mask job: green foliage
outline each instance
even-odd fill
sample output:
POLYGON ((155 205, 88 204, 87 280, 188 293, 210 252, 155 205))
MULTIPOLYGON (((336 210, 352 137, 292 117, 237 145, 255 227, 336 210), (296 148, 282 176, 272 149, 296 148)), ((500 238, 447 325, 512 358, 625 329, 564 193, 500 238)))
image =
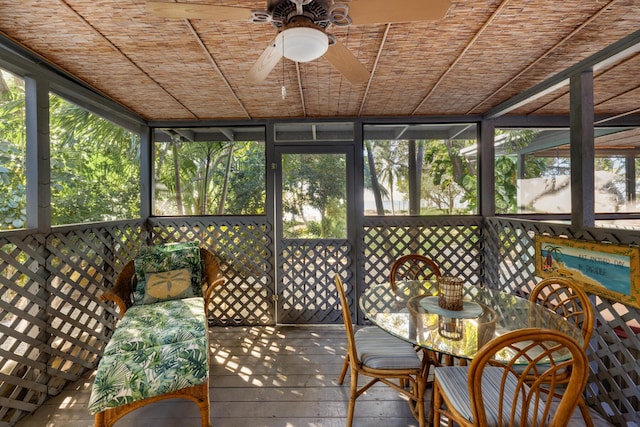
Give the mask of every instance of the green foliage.
MULTIPOLYGON (((52 221, 54 225, 139 217, 139 137, 114 124, 55 95, 50 95, 51 183, 52 221)), ((155 215, 259 215, 265 213, 266 197, 265 151, 264 142, 221 141, 193 142, 175 140, 155 144, 155 215)), ((373 160, 365 162, 365 184, 377 197, 376 212, 384 214, 381 200, 391 200, 391 215, 410 212, 404 207, 397 213, 394 197, 424 201, 420 214, 475 214, 478 208, 478 181, 474 157, 462 157, 459 151, 476 141, 442 139, 413 141, 401 140, 366 141, 366 153, 373 160), (409 159, 409 144, 419 152, 417 158, 409 159), (418 192, 413 188, 417 178, 418 192)), ((326 237, 344 236, 346 232, 345 181, 336 177, 344 177, 346 162, 343 156, 327 155, 286 156, 287 175, 283 173, 283 207, 291 234, 326 237), (304 206, 319 211, 319 219, 305 218, 304 206)), ((3 72, 0 84, 0 190, 4 196, 0 208, 0 229, 26 227, 25 128, 25 98, 23 81, 3 72)), ((496 209, 499 213, 517 213, 517 158, 513 153, 529 144, 536 134, 534 130, 497 131, 504 140, 506 154, 495 159, 496 209)), ((523 164, 524 177, 537 177, 554 170, 550 160, 530 157, 523 164)), ((601 161, 601 169, 617 172, 616 161, 601 161)), ((410 213, 415 213, 419 204, 412 203, 410 213)))
POLYGON ((517 158, 514 156, 500 156, 495 159, 495 172, 496 180, 495 197, 496 213, 517 213, 518 209, 517 202, 517 158))
POLYGON ((462 188, 464 188, 464 192, 461 198, 461 202, 466 204, 466 213, 477 213, 479 205, 478 204, 478 182, 477 175, 473 174, 467 174, 463 176, 462 183, 462 188))
MULTIPOLYGON (((118 126, 56 96, 50 95, 50 151, 52 224, 57 225, 93 221, 133 218, 139 216, 139 137, 118 126)), ((5 197, 0 205, 0 229, 26 228, 26 176, 25 170, 26 146, 25 104, 24 85, 22 81, 6 73, 2 73, 0 107, 0 190, 5 197)))
POLYGON ((18 78, 6 73, 0 73, 0 115, 0 193, 2 197, 0 205, 0 229, 13 229, 26 227, 26 186, 25 163, 26 154, 25 149, 26 134, 25 113, 24 83, 18 78))
POLYGON ((2 222, 0 225, 0 229, 24 228, 26 225, 26 182, 24 172, 24 152, 17 146, 4 141, 0 141, 0 191, 3 195, 0 205, 0 218, 2 222))
POLYGON ((50 95, 51 176, 52 180, 51 196, 52 200, 52 224, 57 225, 84 222, 134 218, 139 216, 139 137, 104 119, 56 96, 50 95))
MULTIPOLYGON (((474 164, 468 159, 460 156, 460 149, 475 143, 475 141, 460 140, 401 140, 393 141, 378 140, 366 142, 373 156, 376 172, 381 176, 380 183, 383 187, 378 197, 389 199, 394 207, 393 194, 401 193, 405 201, 417 196, 427 204, 421 208, 420 215, 455 214, 474 214, 477 209, 477 180, 474 169, 474 164), (413 196, 409 185, 411 173, 415 173, 418 190, 413 196), (409 157, 409 145, 414 143, 416 154, 415 160, 409 157)), ((369 167, 364 181, 371 180, 369 167)), ((410 211, 396 212, 393 206, 390 212, 393 215, 410 211)))
POLYGON ((299 155, 289 154, 283 156, 282 195, 283 211, 288 225, 284 231, 285 237, 330 238, 346 238, 346 160, 344 155, 328 154, 305 154, 299 155), (320 218, 319 222, 313 219, 309 220, 305 216, 305 207, 310 207, 319 214, 320 218))
POLYGON ((234 171, 229 178, 229 187, 231 190, 226 198, 225 211, 233 214, 246 215, 257 215, 265 213, 266 188, 265 175, 265 161, 264 144, 260 143, 248 143, 248 141, 234 151, 234 164, 237 165, 234 171))
POLYGON ((198 142, 176 141, 167 143, 156 143, 155 168, 156 197, 154 213, 158 215, 200 215, 224 214, 241 215, 253 215, 264 214, 266 194, 265 171, 265 152, 263 143, 251 141, 220 141, 198 142))

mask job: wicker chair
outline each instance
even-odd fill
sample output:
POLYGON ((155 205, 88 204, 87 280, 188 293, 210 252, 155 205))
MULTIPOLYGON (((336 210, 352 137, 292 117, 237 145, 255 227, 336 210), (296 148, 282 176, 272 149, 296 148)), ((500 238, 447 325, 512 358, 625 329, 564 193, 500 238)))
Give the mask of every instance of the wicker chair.
MULTIPOLYGON (((573 323, 581 330, 583 338, 583 348, 586 353, 594 328, 594 314, 592 305, 586 293, 574 282, 566 278, 550 277, 539 282, 535 287, 529 296, 530 301, 541 305, 563 316, 568 320, 573 323)), ((579 396, 578 404, 586 426, 593 427, 593 422, 589 413, 589 409, 582 395, 579 396)), ((570 375, 568 371, 563 379, 561 376, 558 381, 568 382, 570 375)))
MULTIPOLYGON (((110 301, 117 304, 121 318, 129 307, 133 306, 133 295, 137 282, 135 271, 134 260, 130 260, 125 265, 118 275, 114 286, 101 295, 100 299, 104 301, 110 301)), ((205 312, 208 312, 208 303, 214 289, 219 286, 225 283, 226 279, 222 275, 217 261, 214 255, 206 249, 200 247, 200 253, 203 265, 203 276, 202 280, 203 286, 203 295, 205 302, 205 312)))
POLYGON ((418 420, 420 427, 424 427, 425 421, 424 393, 426 386, 426 374, 428 370, 428 365, 423 364, 411 345, 389 334, 374 326, 361 328, 355 334, 348 303, 343 284, 340 278, 336 273, 334 280, 340 298, 344 323, 347 335, 348 350, 338 384, 343 384, 348 369, 350 366, 350 397, 348 409, 347 427, 351 426, 353 421, 356 399, 376 383, 380 382, 385 384, 407 397, 414 417, 418 420), (363 386, 358 389, 358 379, 361 374, 371 379, 363 386), (400 384, 408 386, 404 387, 390 380, 400 380, 400 384))
POLYGON ((408 254, 398 258, 392 263, 390 271, 390 279, 391 286, 395 289, 395 282, 405 280, 423 280, 436 279, 441 276, 440 269, 434 261, 425 256, 417 254, 408 254))
POLYGON ((453 420, 462 427, 511 426, 524 425, 562 427, 567 425, 588 379, 588 360, 585 352, 576 340, 558 331, 538 328, 528 328, 510 332, 494 339, 482 347, 469 366, 439 367, 435 369, 433 424, 439 427, 442 415, 447 416, 450 426, 453 420), (559 400, 549 393, 549 386, 562 388, 563 392, 559 400), (494 360, 497 353, 512 355, 510 362, 498 362, 494 360), (570 371, 567 384, 558 384, 555 379, 563 376, 570 371), (570 357, 560 357, 558 351, 569 352, 570 357), (535 377, 533 382, 525 381, 524 377, 535 377), (548 359, 548 363, 537 363, 548 359))
MULTIPOLYGON (((194 401, 199 408, 202 427, 210 427, 209 380, 204 383, 170 392, 157 396, 147 398, 107 409, 95 415, 94 427, 109 427, 122 417, 135 410, 152 403, 167 399, 182 398, 194 401)), ((133 304, 133 293, 137 283, 135 272, 134 261, 132 260, 126 264, 117 277, 114 286, 99 297, 104 301, 112 301, 118 306, 121 318, 133 304)), ((204 301, 205 317, 208 312, 209 300, 214 289, 224 283, 226 279, 222 277, 218 262, 213 254, 207 250, 200 247, 200 255, 203 267, 202 285, 204 301)))
MULTIPOLYGON (((429 258, 423 255, 412 253, 401 256, 391 264, 389 281, 393 290, 397 290, 395 285, 396 281, 423 280, 437 279, 441 276, 441 272, 437 264, 429 258)), ((423 352, 423 357, 428 359, 430 363, 436 366, 442 363, 443 355, 434 351, 416 347, 416 349, 423 352)), ((454 359, 450 356, 445 356, 445 364, 452 364, 454 359)))

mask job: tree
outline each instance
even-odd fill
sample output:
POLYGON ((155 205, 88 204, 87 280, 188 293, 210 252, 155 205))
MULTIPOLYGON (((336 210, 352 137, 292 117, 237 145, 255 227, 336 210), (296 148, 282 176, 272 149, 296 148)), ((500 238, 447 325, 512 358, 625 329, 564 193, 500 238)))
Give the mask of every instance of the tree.
POLYGON ((2 203, 0 203, 0 229, 9 229, 22 228, 26 226, 26 177, 25 173, 26 139, 24 84, 22 80, 8 73, 0 72, 0 191, 2 195, 2 203))
POLYGON ((184 215, 184 206, 182 198, 182 190, 180 173, 179 150, 179 145, 180 141, 179 137, 177 138, 173 138, 171 144, 173 159, 173 167, 175 187, 176 203, 178 211, 178 215, 184 215))
MULTIPOLYGON (((99 221, 139 217, 139 184, 138 161, 139 138, 122 128, 56 96, 50 95, 49 133, 51 144, 51 158, 50 162, 51 184, 52 224, 67 224, 88 221, 99 221)), ((24 171, 26 154, 25 101, 24 85, 22 80, 2 71, 0 87, 0 129, 3 140, 0 150, 0 190, 6 195, 0 207, 0 228, 20 228, 26 226, 26 175, 24 171)))
POLYGON ((373 192, 376 208, 377 215, 384 216, 384 208, 382 200, 383 191, 386 192, 379 182, 377 174, 372 145, 370 140, 366 140, 365 143, 367 159, 368 174, 365 172, 365 176, 370 178, 365 181, 371 184, 367 187, 373 192))
POLYGON ((423 140, 418 141, 414 140, 409 140, 409 149, 408 168, 409 178, 408 182, 409 186, 409 211, 410 215, 420 215, 421 188, 423 165, 425 146, 425 141, 423 140))
POLYGON ((495 175, 495 208, 497 213, 515 213, 519 212, 520 206, 518 206, 518 191, 519 167, 522 168, 523 177, 534 177, 541 176, 541 174, 546 167, 544 162, 540 162, 540 159, 532 158, 525 161, 523 165, 518 164, 519 159, 516 154, 519 150, 528 146, 535 137, 537 132, 533 130, 496 130, 496 138, 501 138, 503 142, 502 146, 505 154, 497 156, 494 161, 495 175))
POLYGON ((305 154, 301 155, 289 154, 283 157, 282 166, 282 196, 283 210, 287 224, 285 231, 285 237, 317 237, 322 238, 339 237, 344 238, 346 234, 346 185, 345 181, 346 161, 344 155, 326 154, 305 154), (306 207, 310 207, 319 214, 320 220, 317 222, 306 218, 306 207))
POLYGON ((449 214, 455 213, 455 204, 456 200, 466 204, 465 213, 474 213, 476 204, 477 192, 472 176, 469 171, 469 161, 459 155, 460 148, 467 146, 468 142, 464 140, 455 142, 449 141, 444 143, 437 141, 428 145, 424 156, 430 179, 435 188, 431 194, 422 194, 426 198, 435 201, 440 210, 444 213, 449 214))
POLYGON ((186 215, 232 214, 236 215, 265 213, 265 166, 264 143, 252 141, 180 141, 178 155, 164 142, 156 142, 156 171, 155 176, 156 192, 154 212, 159 215, 179 215, 178 209, 177 184, 179 181, 181 195, 179 200, 186 215))
POLYGON ((139 166, 139 136, 55 95, 50 95, 51 182, 52 220, 53 225, 132 218, 140 216, 139 166))
POLYGON ((222 188, 222 192, 218 209, 218 214, 220 215, 224 213, 224 204, 225 206, 228 191, 229 183, 230 178, 231 166, 233 162, 233 156, 234 144, 229 144, 227 159, 222 188))
POLYGON ((378 152, 384 154, 378 158, 380 169, 379 167, 380 178, 386 185, 391 204, 391 214, 395 216, 395 203, 394 190, 405 175, 407 167, 407 162, 399 157, 402 150, 398 149, 400 144, 398 141, 385 141, 378 146, 378 152))

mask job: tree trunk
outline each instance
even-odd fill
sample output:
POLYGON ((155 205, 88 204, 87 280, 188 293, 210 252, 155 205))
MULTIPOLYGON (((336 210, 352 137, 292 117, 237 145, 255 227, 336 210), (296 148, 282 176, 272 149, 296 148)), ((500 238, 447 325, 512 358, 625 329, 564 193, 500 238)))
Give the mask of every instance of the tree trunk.
POLYGON ((408 165, 409 203, 409 211, 410 215, 419 215, 420 213, 421 187, 422 177, 422 168, 424 153, 424 141, 416 142, 416 140, 409 140, 408 157, 408 165))
POLYGON ((181 188, 180 175, 179 163, 178 156, 178 141, 174 140, 172 144, 173 160, 174 168, 175 186, 176 202, 179 215, 184 215, 184 209, 183 205, 181 188))
POLYGON ((451 160, 453 172, 453 177, 455 182, 462 186, 463 182, 464 174, 464 168, 461 157, 456 153, 455 153, 453 148, 453 144, 451 140, 447 140, 445 143, 449 156, 451 160))
POLYGON ((367 152, 367 156, 370 174, 371 176, 372 189, 374 196, 376 207, 377 214, 384 217, 384 208, 381 195, 379 182, 377 176, 373 154, 370 142, 369 141, 365 141, 367 152))
POLYGON ((208 195, 208 186, 210 178, 211 160, 212 150, 207 150, 207 157, 205 167, 203 185, 201 200, 200 215, 207 215, 208 195))
POLYGON ((416 179, 417 187, 416 191, 417 203, 417 210, 416 215, 420 215, 420 205, 422 190, 421 192, 424 158, 425 146, 425 142, 426 141, 422 140, 418 142, 417 150, 416 165, 416 179))
POLYGON ((218 215, 224 215, 224 206, 225 206, 228 189, 228 185, 230 177, 231 166, 233 157, 234 145, 232 141, 229 146, 229 150, 225 172, 225 177, 224 179, 222 191, 218 208, 218 215))

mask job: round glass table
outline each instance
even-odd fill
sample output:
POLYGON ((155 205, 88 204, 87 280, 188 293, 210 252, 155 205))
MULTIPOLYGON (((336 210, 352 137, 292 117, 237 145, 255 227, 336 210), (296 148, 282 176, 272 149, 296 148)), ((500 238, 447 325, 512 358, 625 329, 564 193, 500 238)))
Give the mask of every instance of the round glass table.
MULTIPOLYGON (((544 307, 530 302, 526 299, 492 289, 466 284, 463 291, 464 306, 460 312, 442 309, 438 304, 438 289, 435 281, 406 281, 395 283, 394 287, 389 283, 372 286, 366 290, 359 300, 360 306, 366 318, 381 329, 401 339, 424 348, 459 358, 472 359, 481 347, 493 338, 511 331, 526 328, 542 328, 558 330, 572 337, 581 345, 583 341, 580 329, 560 315, 544 307)), ((509 354, 497 354, 495 359, 510 360, 509 354)))

